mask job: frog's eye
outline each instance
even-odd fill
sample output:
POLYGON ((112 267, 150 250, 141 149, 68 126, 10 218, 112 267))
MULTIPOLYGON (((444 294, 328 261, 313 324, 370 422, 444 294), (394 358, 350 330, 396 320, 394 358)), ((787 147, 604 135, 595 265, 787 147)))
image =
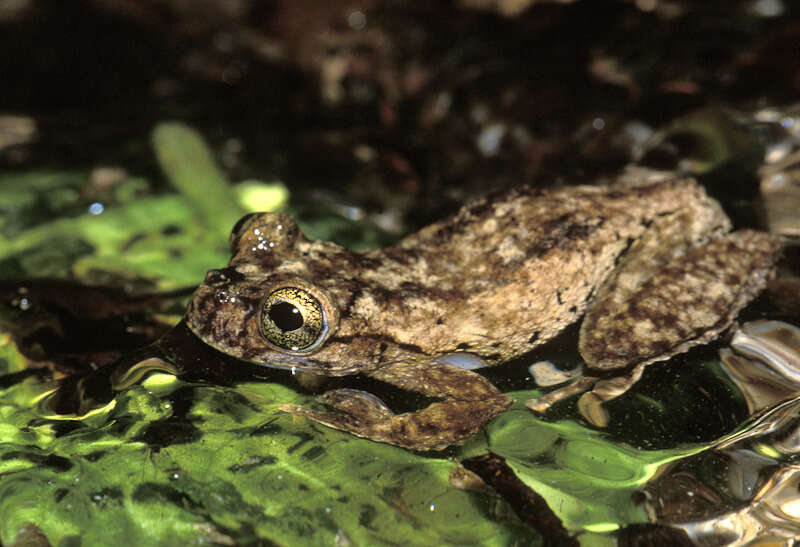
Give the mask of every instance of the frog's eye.
POLYGON ((280 348, 296 352, 307 352, 312 351, 321 345, 329 334, 329 318, 321 302, 306 289, 293 286, 286 286, 275 290, 267 296, 262 307, 259 326, 262 336, 274 345, 280 348))

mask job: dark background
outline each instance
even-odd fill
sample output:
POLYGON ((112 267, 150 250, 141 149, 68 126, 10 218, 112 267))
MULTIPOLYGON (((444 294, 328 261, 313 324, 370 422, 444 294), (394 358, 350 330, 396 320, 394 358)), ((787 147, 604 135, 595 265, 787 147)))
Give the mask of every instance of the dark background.
POLYGON ((397 233, 412 229, 449 212, 475 194, 522 183, 553 184, 565 179, 593 179, 630 161, 632 148, 645 133, 695 109, 714 105, 744 108, 795 101, 800 87, 800 26, 797 3, 768 1, 584 1, 555 3, 531 0, 423 2, 377 1, 137 0, 9 0, 0 5, 0 115, 22 116, 35 122, 35 139, 0 148, 0 169, 121 165, 133 174, 157 174, 147 136, 156 122, 176 118, 195 126, 210 140, 231 179, 278 176, 296 196, 315 195, 358 206, 370 214, 393 213, 383 226, 397 233))

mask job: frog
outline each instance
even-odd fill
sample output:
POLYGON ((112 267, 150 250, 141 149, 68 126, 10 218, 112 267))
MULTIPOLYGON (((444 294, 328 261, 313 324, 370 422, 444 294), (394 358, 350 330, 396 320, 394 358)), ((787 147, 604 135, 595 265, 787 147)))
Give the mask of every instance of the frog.
POLYGON ((371 392, 343 387, 321 393, 319 409, 281 403, 281 410, 357 436, 418 451, 440 450, 466 442, 515 402, 481 374, 479 368, 504 363, 534 350, 582 318, 577 346, 586 368, 576 382, 528 402, 529 407, 542 413, 559 400, 582 392, 589 412, 636 384, 644 368, 720 336, 733 322, 740 310, 760 292, 772 275, 782 246, 778 237, 748 229, 732 231, 731 220, 693 177, 641 168, 629 168, 605 181, 549 188, 521 186, 481 198, 387 247, 357 252, 328 241, 309 240, 285 212, 250 214, 237 223, 230 236, 231 259, 226 267, 209 271, 189 302, 185 324, 200 340, 228 356, 254 364, 327 378, 358 374, 422 395, 433 401, 423 408, 397 414, 371 392))

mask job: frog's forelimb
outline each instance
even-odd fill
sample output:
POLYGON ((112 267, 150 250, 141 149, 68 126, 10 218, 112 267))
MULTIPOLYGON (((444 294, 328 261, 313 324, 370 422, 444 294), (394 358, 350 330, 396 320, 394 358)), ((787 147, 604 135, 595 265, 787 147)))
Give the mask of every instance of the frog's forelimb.
POLYGON ((280 410, 305 416, 319 423, 363 437, 416 450, 440 450, 452 445, 462 443, 477 433, 483 425, 510 407, 515 400, 505 395, 479 374, 451 365, 436 362, 422 363, 398 363, 390 364, 370 373, 371 377, 408 390, 443 399, 420 410, 396 415, 373 395, 352 389, 342 389, 326 392, 318 400, 339 412, 321 412, 289 404, 279 405, 280 410))

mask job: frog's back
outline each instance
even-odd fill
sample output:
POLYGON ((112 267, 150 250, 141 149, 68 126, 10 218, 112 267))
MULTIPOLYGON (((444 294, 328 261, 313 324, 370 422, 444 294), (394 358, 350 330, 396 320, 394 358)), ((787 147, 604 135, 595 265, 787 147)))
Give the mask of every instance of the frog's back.
POLYGON ((637 237, 655 217, 688 206, 715 210, 713 214, 725 217, 718 206, 692 178, 669 178, 646 184, 635 185, 631 183, 600 186, 584 185, 542 190, 524 186, 505 193, 480 199, 466 206, 453 216, 433 224, 406 238, 393 247, 381 251, 387 257, 412 262, 416 259, 426 261, 425 276, 452 277, 453 283, 473 281, 479 285, 494 278, 486 277, 502 274, 502 278, 521 274, 520 270, 546 257, 581 253, 602 254, 604 246, 637 237))
POLYGON ((728 222, 720 208, 694 180, 683 178, 662 178, 651 183, 567 187, 545 190, 522 187, 500 196, 481 199, 465 207, 452 217, 433 224, 399 242, 396 246, 377 251, 385 268, 404 268, 404 284, 418 294, 432 290, 448 301, 436 321, 424 335, 434 347, 456 336, 461 342, 458 349, 480 354, 490 362, 500 362, 522 353, 551 338, 582 315, 596 289, 613 268, 618 258, 647 228, 654 218, 684 207, 694 207, 718 216, 723 224, 728 222))

